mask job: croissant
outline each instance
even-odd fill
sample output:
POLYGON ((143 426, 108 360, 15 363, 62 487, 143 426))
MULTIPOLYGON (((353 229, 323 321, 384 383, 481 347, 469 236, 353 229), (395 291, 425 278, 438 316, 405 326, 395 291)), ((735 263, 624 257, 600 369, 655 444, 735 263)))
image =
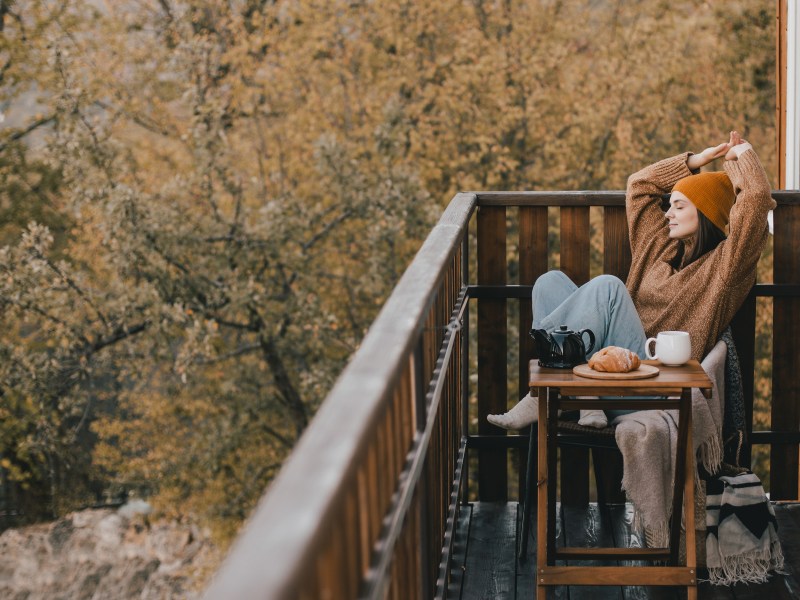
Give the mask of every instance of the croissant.
POLYGON ((625 348, 614 346, 608 346, 595 353, 589 361, 588 366, 596 371, 607 372, 624 373, 638 369, 641 363, 637 354, 625 348))

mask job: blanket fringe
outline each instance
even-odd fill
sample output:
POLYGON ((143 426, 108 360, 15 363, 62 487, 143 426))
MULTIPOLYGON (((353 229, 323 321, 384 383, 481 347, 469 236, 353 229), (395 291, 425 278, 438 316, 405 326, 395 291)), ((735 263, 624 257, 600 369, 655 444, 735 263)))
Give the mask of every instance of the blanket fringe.
POLYGON ((643 535, 645 542, 646 548, 663 548, 668 546, 670 533, 668 520, 664 522, 654 525, 644 523, 642 515, 634 506, 634 513, 632 526, 632 530, 638 534, 643 535))
MULTIPOLYGON (((634 505, 633 530, 640 534, 644 534, 648 547, 667 547, 669 539, 669 520, 671 516, 670 510, 666 516, 666 521, 659 523, 645 523, 642 513, 634 505)), ((715 433, 700 445, 697 452, 698 461, 708 473, 716 473, 721 469, 723 461, 723 452, 720 435, 715 433)), ((695 487, 699 488, 701 483, 698 469, 694 469, 695 487)), ((685 514, 682 514, 682 529, 685 530, 685 514)))
POLYGON ((775 540, 770 545, 770 550, 766 552, 754 552, 741 555, 726 557, 722 567, 709 567, 709 581, 713 585, 731 586, 738 583, 767 583, 769 576, 769 570, 780 572, 784 569, 784 558, 779 541, 775 540))
MULTIPOLYGON (((721 467, 723 460, 723 445, 720 433, 714 433, 701 444, 698 449, 697 455, 699 462, 703 467, 707 473, 713 474, 718 472, 721 467)), ((699 479, 698 471, 695 469, 695 479, 697 484, 699 479)))

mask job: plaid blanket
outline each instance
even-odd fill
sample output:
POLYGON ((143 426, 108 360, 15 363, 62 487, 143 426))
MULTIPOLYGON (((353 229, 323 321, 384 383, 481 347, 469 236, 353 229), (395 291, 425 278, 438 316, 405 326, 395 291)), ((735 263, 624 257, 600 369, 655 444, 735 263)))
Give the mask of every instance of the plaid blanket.
POLYGON ((767 581, 769 570, 783 570, 784 559, 777 533, 777 523, 773 508, 765 494, 758 477, 749 471, 739 475, 711 478, 707 483, 706 516, 707 536, 706 547, 709 576, 712 584, 729 586, 738 583, 762 583, 767 581))

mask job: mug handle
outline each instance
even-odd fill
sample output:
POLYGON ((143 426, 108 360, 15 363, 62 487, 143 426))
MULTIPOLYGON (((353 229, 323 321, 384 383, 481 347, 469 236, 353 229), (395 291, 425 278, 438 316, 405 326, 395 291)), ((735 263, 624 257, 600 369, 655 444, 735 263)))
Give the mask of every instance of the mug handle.
POLYGON ((581 337, 582 337, 584 333, 588 333, 590 339, 589 346, 586 350, 586 354, 588 355, 592 350, 594 346, 595 342, 595 337, 593 331, 589 329, 585 329, 580 332, 581 337))
POLYGON ((652 360, 658 358, 656 354, 651 354, 650 350, 650 346, 651 342, 656 342, 656 337, 652 337, 647 339, 645 346, 645 350, 647 358, 652 360))

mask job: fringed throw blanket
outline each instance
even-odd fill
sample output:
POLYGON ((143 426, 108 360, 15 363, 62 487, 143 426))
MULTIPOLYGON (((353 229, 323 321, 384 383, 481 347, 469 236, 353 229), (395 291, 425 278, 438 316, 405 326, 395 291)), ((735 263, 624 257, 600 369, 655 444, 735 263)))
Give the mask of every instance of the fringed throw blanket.
MULTIPOLYGON (((668 545, 673 483, 675 468, 674 459, 677 446, 678 410, 648 410, 620 416, 614 421, 616 425, 615 438, 623 456, 623 488, 634 506, 634 528, 645 533, 647 547, 664 547, 668 545)), ((693 449, 706 472, 713 473, 718 471, 723 459, 722 435, 725 391, 724 387, 727 344, 721 340, 701 363, 713 384, 712 399, 705 399, 697 389, 692 391, 693 449)))
POLYGON ((766 583, 769 570, 783 570, 784 560, 777 534, 777 523, 774 511, 762 488, 760 480, 753 473, 747 472, 739 475, 714 477, 707 482, 706 517, 707 535, 706 546, 709 575, 712 584, 729 586, 738 583, 766 583))

